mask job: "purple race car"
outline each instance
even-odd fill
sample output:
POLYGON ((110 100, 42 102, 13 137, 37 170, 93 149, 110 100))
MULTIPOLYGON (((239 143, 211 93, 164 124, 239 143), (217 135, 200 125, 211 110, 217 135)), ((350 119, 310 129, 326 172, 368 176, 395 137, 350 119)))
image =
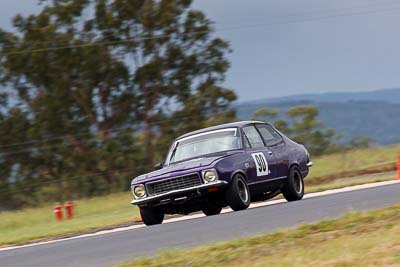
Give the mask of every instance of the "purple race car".
POLYGON ((288 202, 302 199, 304 194, 304 184, 303 179, 307 176, 309 169, 313 164, 305 147, 294 142, 267 123, 254 121, 245 121, 235 123, 226 124, 199 130, 181 136, 174 141, 164 162, 155 166, 156 171, 142 175, 132 180, 131 187, 134 198, 131 203, 139 206, 142 219, 146 225, 161 224, 164 218, 164 214, 186 214, 197 211, 201 211, 207 216, 219 214, 222 208, 228 206, 235 211, 246 209, 252 201, 268 200, 281 192, 288 202))

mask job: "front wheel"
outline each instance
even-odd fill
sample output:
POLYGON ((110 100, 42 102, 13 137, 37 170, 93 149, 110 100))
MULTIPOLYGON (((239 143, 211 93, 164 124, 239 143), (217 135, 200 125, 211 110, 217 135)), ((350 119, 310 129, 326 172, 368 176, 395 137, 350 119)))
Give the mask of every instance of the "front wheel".
POLYGON ((284 196, 287 201, 295 201, 300 200, 303 198, 304 194, 304 183, 303 178, 299 169, 295 166, 290 169, 289 175, 287 181, 285 185, 282 189, 282 192, 284 196))
POLYGON ((160 224, 163 222, 164 216, 164 212, 161 210, 157 208, 141 207, 140 209, 140 213, 143 223, 148 226, 153 225, 160 224))
POLYGON ((245 179, 242 174, 237 174, 233 179, 230 184, 226 192, 226 200, 231 209, 235 211, 243 210, 249 207, 250 203, 250 193, 249 188, 245 179))
POLYGON ((222 208, 218 206, 212 205, 207 206, 203 207, 202 212, 207 216, 211 216, 220 214, 222 210, 222 208))

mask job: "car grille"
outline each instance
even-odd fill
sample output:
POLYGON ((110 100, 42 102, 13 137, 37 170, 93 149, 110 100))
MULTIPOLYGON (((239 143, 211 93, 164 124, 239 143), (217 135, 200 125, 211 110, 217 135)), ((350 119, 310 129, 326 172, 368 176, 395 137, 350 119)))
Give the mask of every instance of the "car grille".
POLYGON ((188 188, 202 184, 202 181, 197 173, 192 174, 168 179, 163 180, 149 183, 146 186, 149 195, 156 195, 172 191, 172 190, 176 190, 188 188))

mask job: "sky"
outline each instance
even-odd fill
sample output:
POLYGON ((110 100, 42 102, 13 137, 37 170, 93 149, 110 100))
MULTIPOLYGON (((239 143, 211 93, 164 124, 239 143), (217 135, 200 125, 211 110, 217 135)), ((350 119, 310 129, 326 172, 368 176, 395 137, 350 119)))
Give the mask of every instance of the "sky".
MULTIPOLYGON (((193 3, 194 8, 202 10, 215 24, 216 34, 229 42, 233 51, 228 55, 231 65, 223 85, 235 91, 241 101, 260 99, 298 94, 332 92, 351 92, 400 87, 399 65, 400 61, 400 33, 398 29, 400 18, 400 2, 393 0, 337 0, 333 1, 323 0, 293 0, 289 1, 275 0, 198 0, 193 3)), ((27 14, 38 11, 37 0, 0 0, 0 27, 12 30, 10 21, 15 13, 27 14)))

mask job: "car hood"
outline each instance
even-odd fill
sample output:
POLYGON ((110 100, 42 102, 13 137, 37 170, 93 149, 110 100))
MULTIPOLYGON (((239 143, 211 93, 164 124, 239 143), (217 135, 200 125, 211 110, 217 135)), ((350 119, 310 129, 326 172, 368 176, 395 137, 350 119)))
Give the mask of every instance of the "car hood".
POLYGON ((185 161, 180 163, 170 165, 163 168, 159 170, 155 171, 139 176, 132 180, 132 184, 140 182, 146 182, 154 180, 158 178, 165 178, 173 176, 176 172, 189 171, 193 169, 204 168, 213 166, 221 159, 234 154, 241 153, 241 151, 230 151, 228 152, 224 152, 210 155, 185 161))

